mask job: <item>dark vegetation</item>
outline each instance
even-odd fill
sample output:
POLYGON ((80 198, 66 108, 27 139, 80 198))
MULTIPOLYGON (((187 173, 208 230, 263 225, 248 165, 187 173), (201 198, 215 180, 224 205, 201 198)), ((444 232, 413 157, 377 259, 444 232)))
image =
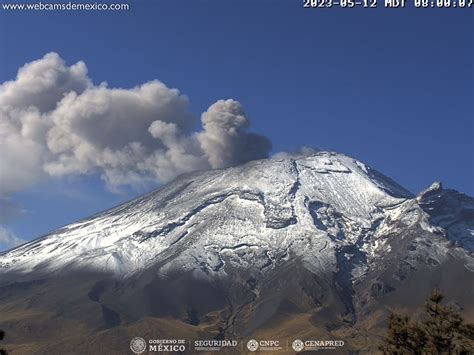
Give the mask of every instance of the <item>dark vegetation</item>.
POLYGON ((408 315, 395 313, 391 313, 389 317, 389 325, 384 344, 380 346, 380 350, 385 354, 397 355, 408 354, 431 354, 435 355, 442 354, 457 354, 455 355, 473 354, 474 350, 474 324, 466 323, 462 317, 453 306, 442 304, 444 297, 436 288, 424 305, 424 311, 420 320, 413 320, 408 315))
MULTIPOLYGON (((0 340, 3 340, 5 336, 5 332, 2 330, 0 330, 0 340)), ((4 349, 0 349, 0 355, 7 355, 7 351, 4 349)))

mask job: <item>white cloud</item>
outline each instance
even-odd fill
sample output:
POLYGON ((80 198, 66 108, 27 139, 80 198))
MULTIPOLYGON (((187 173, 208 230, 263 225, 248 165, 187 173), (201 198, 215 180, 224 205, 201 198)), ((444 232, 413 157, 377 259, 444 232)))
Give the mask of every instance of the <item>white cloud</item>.
POLYGON ((27 64, 20 68, 15 80, 5 82, 0 87, 0 196, 10 192, 20 190, 48 177, 42 167, 49 155, 46 144, 46 134, 52 124, 47 117, 48 112, 52 111, 65 94, 72 92, 82 93, 91 83, 87 76, 87 69, 83 62, 67 67, 62 59, 56 53, 49 53, 41 59, 27 64))
POLYGON ((56 106, 57 102, 62 98, 64 94, 71 92, 81 93, 88 87, 92 85, 87 75, 87 69, 85 63, 81 61, 69 67, 66 66, 64 60, 55 53, 49 53, 41 59, 26 64, 18 70, 17 76, 15 80, 5 82, 0 87, 0 107, 21 108, 35 107, 41 112, 52 111, 56 106))
POLYGON ((81 61, 69 67, 56 53, 51 53, 38 60, 24 65, 18 72, 17 79, 0 84, 0 196, 5 196, 53 176, 60 177, 73 174, 99 173, 111 189, 124 185, 140 186, 149 182, 165 182, 184 172, 201 169, 225 167, 268 156, 272 144, 267 138, 247 131, 250 123, 239 102, 232 100, 221 100, 212 105, 202 116, 203 131, 194 132, 196 119, 188 110, 189 100, 176 89, 171 89, 159 81, 152 81, 130 89, 110 88, 104 83, 96 87, 87 75, 86 65, 81 61))
POLYGON ((8 229, 0 225, 0 251, 6 250, 14 247, 26 242, 26 241, 18 237, 12 232, 8 229))

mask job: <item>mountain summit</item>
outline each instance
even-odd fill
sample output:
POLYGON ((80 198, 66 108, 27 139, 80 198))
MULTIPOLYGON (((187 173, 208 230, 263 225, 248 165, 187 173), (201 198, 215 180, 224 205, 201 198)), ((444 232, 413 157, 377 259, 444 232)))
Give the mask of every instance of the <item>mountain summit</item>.
MULTIPOLYGON (((377 327, 384 318, 387 307, 411 307, 424 298, 432 286, 449 288, 454 299, 472 312, 473 288, 455 291, 451 285, 472 280, 474 269, 474 199, 453 190, 444 190, 438 182, 416 197, 386 176, 347 156, 330 152, 319 152, 308 156, 269 159, 250 162, 242 166, 187 174, 153 192, 87 219, 71 224, 17 248, 0 254, 0 298, 6 305, 13 301, 13 294, 26 301, 41 305, 42 311, 54 312, 51 303, 38 301, 42 297, 24 293, 24 288, 58 290, 66 284, 76 291, 74 305, 86 309, 100 304, 103 315, 91 321, 78 314, 70 315, 65 307, 58 316, 79 323, 89 323, 113 333, 120 327, 127 329, 144 319, 173 319, 180 324, 187 324, 215 337, 243 336, 265 332, 270 320, 279 317, 285 334, 291 334, 289 321, 308 322, 317 334, 334 334, 351 325, 351 329, 377 327), (315 318, 304 318, 301 314, 308 314, 315 318)), ((361 348, 356 339, 348 342, 353 349, 361 348)))
POLYGON ((174 268, 210 272, 225 273, 224 260, 230 256, 234 263, 246 268, 258 264, 242 255, 255 256, 269 267, 293 250, 314 266, 327 259, 328 252, 317 252, 324 247, 333 248, 358 243, 371 255, 380 249, 382 243, 374 244, 377 240, 375 224, 391 214, 395 208, 414 196, 392 181, 361 163, 345 156, 331 153, 320 153, 312 156, 296 159, 275 159, 256 161, 234 168, 201 172, 183 176, 156 191, 93 217, 64 227, 44 237, 2 255, 0 264, 5 271, 29 272, 33 270, 50 272, 73 268, 113 272, 118 275, 126 275, 167 259, 166 270, 174 268))

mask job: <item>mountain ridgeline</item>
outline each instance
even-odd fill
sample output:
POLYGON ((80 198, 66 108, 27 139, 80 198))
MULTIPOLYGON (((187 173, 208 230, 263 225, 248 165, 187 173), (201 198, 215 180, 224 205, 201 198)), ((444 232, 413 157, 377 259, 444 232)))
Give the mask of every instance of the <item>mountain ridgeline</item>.
POLYGON ((319 152, 308 156, 253 161, 241 166, 184 175, 155 191, 92 217, 72 224, 0 255, 0 328, 6 330, 12 345, 26 353, 47 353, 61 346, 65 354, 83 346, 85 352, 107 351, 120 353, 134 334, 152 338, 285 338, 343 339, 346 351, 377 349, 390 309, 415 310, 434 286, 442 289, 468 319, 474 318, 474 257, 474 199, 457 191, 444 189, 437 182, 416 197, 392 180, 362 163, 344 155, 331 152, 319 152))

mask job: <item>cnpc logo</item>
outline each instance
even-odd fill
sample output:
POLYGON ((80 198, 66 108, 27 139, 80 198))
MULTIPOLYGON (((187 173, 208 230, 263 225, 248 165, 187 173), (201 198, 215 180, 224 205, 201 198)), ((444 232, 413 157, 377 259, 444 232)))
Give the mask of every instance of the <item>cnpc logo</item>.
POLYGON ((252 339, 247 342, 247 346, 248 350, 252 351, 257 351, 259 347, 257 340, 253 339, 252 339))
POLYGON ((279 340, 260 340, 258 341, 254 339, 252 339, 247 342, 247 346, 248 350, 254 352, 258 350, 267 351, 273 350, 273 351, 277 350, 281 350, 284 348, 280 346, 280 344, 279 340))

